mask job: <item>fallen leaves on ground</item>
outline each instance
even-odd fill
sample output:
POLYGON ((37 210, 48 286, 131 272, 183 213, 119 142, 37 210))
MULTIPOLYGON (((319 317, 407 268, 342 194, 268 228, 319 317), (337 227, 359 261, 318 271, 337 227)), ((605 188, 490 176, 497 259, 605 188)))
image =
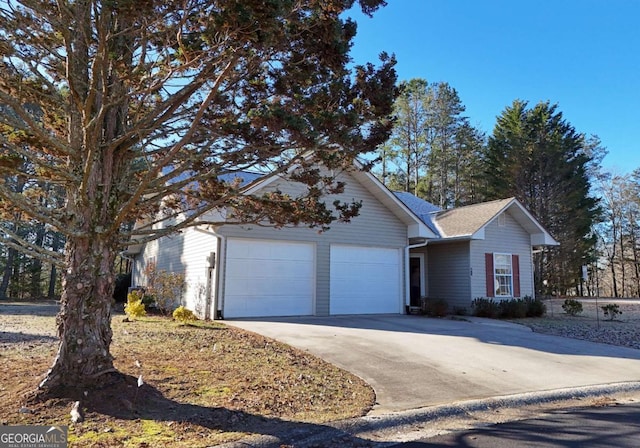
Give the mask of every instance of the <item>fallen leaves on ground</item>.
MULTIPOLYGON (((87 391, 71 391, 63 397, 37 401, 28 398, 52 362, 57 343, 47 332, 28 332, 22 337, 0 338, 0 424, 70 425, 70 447, 142 447, 146 446, 203 447, 238 439, 245 435, 277 433, 279 427, 304 426, 364 415, 374 403, 374 391, 359 378, 304 352, 252 333, 214 323, 200 322, 196 325, 180 325, 166 318, 149 317, 133 322, 123 322, 119 315, 112 321, 113 335, 112 351, 119 374, 112 375, 104 388, 87 391), (84 421, 72 424, 70 412, 75 401, 81 401, 84 421)), ((42 326, 42 317, 38 316, 38 324, 42 326)))

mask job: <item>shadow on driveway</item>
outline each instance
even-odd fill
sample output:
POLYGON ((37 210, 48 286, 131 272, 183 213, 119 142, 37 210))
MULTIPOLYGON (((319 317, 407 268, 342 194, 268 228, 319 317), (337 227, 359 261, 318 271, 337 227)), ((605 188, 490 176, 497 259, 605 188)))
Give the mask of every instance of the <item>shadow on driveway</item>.
POLYGON ((226 323, 265 335, 307 351, 359 376, 374 387, 378 403, 373 413, 399 411, 464 400, 480 399, 514 394, 636 381, 640 380, 640 350, 536 333, 523 326, 492 320, 461 321, 401 315, 372 315, 231 320, 226 323))
MULTIPOLYGON (((533 333, 528 327, 514 323, 491 319, 477 318, 443 319, 409 315, 357 315, 355 316, 308 317, 286 317, 239 319, 226 320, 227 324, 245 327, 259 333, 261 328, 269 328, 277 324, 310 327, 320 327, 359 330, 366 330, 399 333, 409 335, 425 335, 464 338, 471 338, 486 344, 518 347, 556 354, 607 357, 640 360, 640 350, 624 347, 537 333, 533 333)), ((277 338, 277 329, 272 337, 277 338)), ((282 328, 284 335, 287 332, 282 328)))

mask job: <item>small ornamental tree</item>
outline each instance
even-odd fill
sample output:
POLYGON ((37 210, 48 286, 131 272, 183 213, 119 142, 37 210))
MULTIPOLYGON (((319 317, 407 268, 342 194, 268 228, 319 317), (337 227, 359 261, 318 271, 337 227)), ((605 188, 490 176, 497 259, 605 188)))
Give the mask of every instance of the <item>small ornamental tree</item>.
MULTIPOLYGON (((106 383, 105 373, 115 371, 110 350, 112 336, 110 321, 114 258, 133 239, 143 244, 197 223, 218 225, 222 221, 204 217, 221 216, 226 224, 257 223, 278 226, 296 223, 326 229, 334 220, 348 220, 358 214, 359 203, 326 203, 321 196, 344 190, 333 175, 352 168, 357 156, 374 150, 389 137, 396 81, 393 58, 382 53, 380 66, 354 65, 348 54, 357 25, 345 15, 355 0, 148 0, 92 0, 26 1, 9 0, 0 2, 0 175, 22 179, 25 195, 0 182, 0 209, 45 223, 66 236, 64 256, 38 248, 6 228, 3 242, 63 266, 63 290, 58 320, 59 348, 52 367, 39 387, 50 392, 60 386, 83 387, 106 383), (233 174, 247 169, 300 182, 304 187, 296 198, 277 191, 257 195, 245 194, 252 184, 241 186, 233 174), (47 181, 64 190, 64 204, 61 208, 46 207, 46 191, 37 186, 47 181)), ((358 6, 370 16, 384 0, 358 0, 358 6)))
POLYGON ((169 315, 177 306, 182 296, 183 289, 185 285, 185 277, 184 273, 169 272, 162 270, 158 270, 155 262, 149 262, 145 268, 145 276, 147 279, 147 283, 144 294, 152 298, 152 303, 165 315, 169 315))

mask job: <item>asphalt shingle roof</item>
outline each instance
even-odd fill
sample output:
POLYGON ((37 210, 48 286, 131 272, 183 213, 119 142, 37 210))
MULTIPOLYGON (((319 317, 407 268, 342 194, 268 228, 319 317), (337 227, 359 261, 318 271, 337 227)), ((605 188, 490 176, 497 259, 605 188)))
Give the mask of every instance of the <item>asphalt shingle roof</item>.
POLYGON ((441 236, 445 238, 450 237, 470 236, 477 232, 494 218, 506 207, 513 201, 513 198, 498 200, 465 206, 443 211, 437 213, 434 220, 436 226, 440 231, 441 236))
POLYGON ((503 199, 445 210, 441 209, 435 205, 406 192, 394 192, 397 198, 401 201, 433 231, 442 238, 451 238, 469 236, 473 235, 493 219, 515 199, 513 198, 503 199))

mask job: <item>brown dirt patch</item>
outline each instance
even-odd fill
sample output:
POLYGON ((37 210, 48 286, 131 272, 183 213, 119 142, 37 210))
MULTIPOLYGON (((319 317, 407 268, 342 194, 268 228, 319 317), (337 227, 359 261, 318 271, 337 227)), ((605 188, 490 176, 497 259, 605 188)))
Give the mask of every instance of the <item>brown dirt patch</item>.
POLYGON ((123 322, 123 316, 117 315, 112 320, 113 334, 112 353, 120 374, 112 376, 104 388, 93 390, 71 390, 46 400, 30 400, 31 394, 52 362, 57 344, 54 317, 57 307, 0 306, 0 424, 70 425, 71 447, 205 447, 237 439, 250 434, 276 434, 285 428, 306 427, 322 423, 366 414, 374 402, 374 391, 359 378, 306 353, 255 334, 213 323, 200 323, 196 326, 181 326, 166 318, 148 317, 132 323, 123 322), (81 424, 71 424, 70 417, 71 403, 80 399, 85 418, 81 424), (144 384, 138 388, 138 379, 141 374, 144 384))

